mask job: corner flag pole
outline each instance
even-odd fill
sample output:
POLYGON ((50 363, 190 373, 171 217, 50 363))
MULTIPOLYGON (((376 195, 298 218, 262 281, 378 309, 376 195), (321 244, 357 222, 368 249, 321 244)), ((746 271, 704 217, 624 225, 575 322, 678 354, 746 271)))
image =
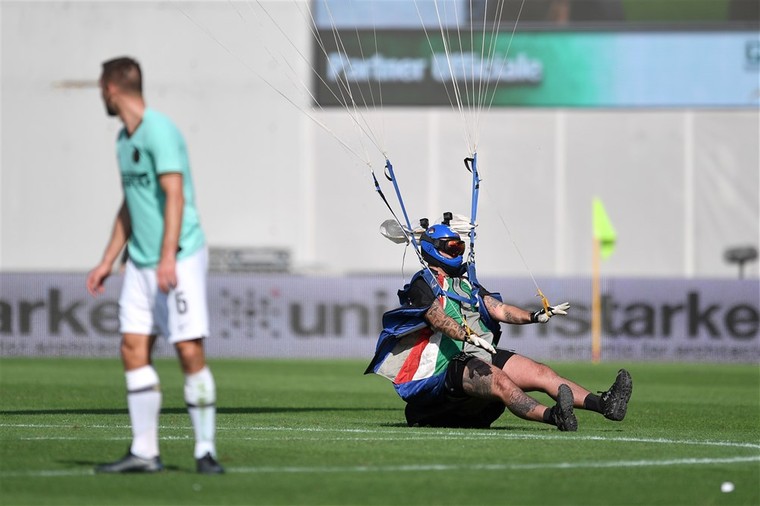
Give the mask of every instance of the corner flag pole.
POLYGON ((592 269, 592 320, 591 324, 592 336, 592 363, 596 364, 600 362, 601 358, 601 291, 600 268, 600 238, 594 237, 592 241, 593 254, 592 269))
POLYGON ((601 359, 601 342, 602 320, 601 285, 600 274, 601 261, 611 255, 614 249, 616 241, 616 233, 600 199, 595 197, 592 202, 593 233, 592 288, 592 363, 599 363, 601 359))

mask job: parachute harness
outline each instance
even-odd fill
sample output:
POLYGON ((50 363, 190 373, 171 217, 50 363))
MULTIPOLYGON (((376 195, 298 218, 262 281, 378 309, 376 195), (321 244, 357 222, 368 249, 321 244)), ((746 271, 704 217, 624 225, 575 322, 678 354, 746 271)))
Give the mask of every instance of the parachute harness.
MULTIPOLYGON (((422 256, 420 244, 417 240, 409 218, 392 164, 388 158, 385 163, 386 177, 393 185, 405 223, 402 224, 383 192, 373 170, 371 172, 376 191, 390 211, 395 221, 399 225, 407 244, 411 243, 420 263, 423 268, 423 277, 434 292, 435 296, 446 297, 462 302, 471 304, 475 308, 479 307, 479 299, 480 285, 477 279, 475 257, 476 224, 481 178, 478 170, 477 153, 464 159, 465 168, 472 174, 471 193, 471 204, 469 228, 469 249, 467 263, 467 274, 473 288, 469 299, 456 293, 445 290, 422 256)), ((534 277, 529 271, 544 310, 548 314, 550 305, 548 300, 539 287, 534 277)), ((463 322, 466 333, 470 335, 473 331, 463 322)), ((527 264, 523 257, 523 262, 527 270, 527 264)))

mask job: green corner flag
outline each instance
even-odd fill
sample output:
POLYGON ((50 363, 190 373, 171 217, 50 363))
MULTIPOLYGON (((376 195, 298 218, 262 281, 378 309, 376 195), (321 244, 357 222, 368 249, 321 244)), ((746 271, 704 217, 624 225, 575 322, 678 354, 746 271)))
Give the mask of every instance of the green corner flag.
POLYGON ((600 251, 602 259, 608 258, 614 251, 616 240, 616 233, 600 199, 595 197, 593 198, 593 230, 594 238, 598 240, 600 245, 600 251))

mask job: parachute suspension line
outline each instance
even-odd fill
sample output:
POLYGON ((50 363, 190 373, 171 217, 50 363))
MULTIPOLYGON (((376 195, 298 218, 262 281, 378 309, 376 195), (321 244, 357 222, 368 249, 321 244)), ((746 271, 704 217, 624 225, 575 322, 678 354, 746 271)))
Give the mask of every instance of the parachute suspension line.
MULTIPOLYGON (((478 71, 476 74, 475 61, 475 33, 473 20, 471 14, 469 24, 469 50, 465 50, 463 43, 463 38, 460 32, 460 24, 458 18, 456 22, 460 53, 471 55, 467 58, 461 58, 462 62, 462 73, 465 86, 467 121, 465 127, 468 131, 469 140, 468 149, 472 156, 477 150, 478 139, 477 124, 477 113, 481 99, 480 90, 482 86, 483 76, 483 58, 482 43, 478 71), (465 67, 466 61, 469 59, 469 77, 465 67), (477 87, 476 84, 476 75, 477 77, 477 87)), ((469 0, 469 7, 470 13, 472 13, 472 0, 469 0)), ((485 5, 487 8, 487 0, 485 5)))
POLYGON ((504 11, 505 0, 497 0, 496 15, 493 20, 490 29, 490 42, 486 44, 486 20, 484 15, 483 30, 483 35, 481 51, 481 57, 483 61, 487 61, 487 72, 481 74, 481 91, 478 103, 475 122, 476 150, 479 143, 479 137, 481 121, 484 109, 489 111, 494 100, 503 69, 507 59, 525 1, 526 0, 522 0, 511 34, 506 52, 502 58, 498 72, 494 72, 495 65, 494 59, 504 11), (490 77, 496 75, 496 80, 494 84, 490 99, 487 98, 491 89, 490 77), (485 84, 483 84, 483 75, 490 78, 485 80, 485 84))
MULTIPOLYGON (((452 90, 450 91, 445 79, 442 79, 441 81, 449 103, 452 109, 458 106, 459 107, 460 117, 462 116, 461 106, 458 105, 461 102, 457 99, 451 97, 453 92, 456 96, 457 91, 456 87, 456 83, 454 79, 452 79, 452 90), (454 105, 456 101, 457 106, 454 105)), ((413 0, 418 17, 421 26, 430 50, 431 57, 435 55, 435 51, 430 34, 428 32, 427 27, 421 14, 417 0, 413 0)), ((445 75, 444 69, 442 68, 438 59, 433 57, 433 61, 437 70, 442 77, 445 75)), ((446 41, 442 31, 442 26, 439 15, 439 25, 441 28, 442 37, 445 49, 446 45, 446 41)), ((449 64, 449 72, 451 75, 451 69, 449 64)), ((466 138, 465 137, 465 142, 469 145, 466 138)), ((449 54, 447 50, 445 54, 449 54)))
MULTIPOLYGON (((342 99, 336 98, 344 107, 354 121, 356 128, 361 130, 374 144, 383 155, 386 162, 385 168, 389 173, 389 179, 393 182, 394 188, 406 222, 406 228, 402 223, 390 204, 381 188, 371 163, 367 163, 377 193, 399 225, 407 240, 407 245, 412 244, 421 264, 427 268, 413 233, 410 221, 403 202, 392 165, 384 149, 378 144, 376 136, 366 119, 357 106, 348 78, 340 72, 335 71, 336 78, 342 99)), ((327 2, 323 0, 325 9, 331 20, 331 30, 337 51, 350 70, 352 67, 352 63, 336 25, 332 12, 327 2)), ((312 34, 328 64, 332 65, 329 55, 319 32, 314 15, 309 12, 312 34)), ((364 51, 358 29, 354 29, 362 58, 364 56, 364 51)), ((376 27, 373 23, 373 36, 376 52, 378 49, 376 27)), ((370 96, 373 107, 377 111, 377 104, 370 85, 370 96)), ((362 103, 366 108, 367 102, 365 97, 359 86, 359 93, 362 103)), ((379 88, 380 105, 382 106, 382 97, 381 84, 377 84, 379 88)), ((324 81, 326 88, 331 89, 324 81)))
MULTIPOLYGON (((496 207, 496 212, 511 241, 514 248, 521 260, 523 266, 530 277, 537 291, 537 296, 541 298, 542 304, 545 310, 548 311, 549 305, 548 299, 543 294, 525 258, 517 244, 507 224, 500 211, 496 207)), ((491 199, 495 201, 491 195, 486 187, 486 192, 491 199)))
POLYGON ((460 89, 454 71, 452 64, 447 30, 444 31, 443 23, 438 5, 438 0, 434 0, 434 5, 438 21, 439 29, 446 58, 448 73, 451 78, 452 88, 453 89, 457 108, 459 112, 463 125, 465 125, 464 131, 465 137, 465 142, 471 153, 472 151, 472 142, 467 127, 466 129, 467 121, 463 109, 463 104, 460 89))
MULTIPOLYGON (((481 78, 479 84, 479 96, 475 123, 476 139, 475 145, 477 150, 479 143, 480 122, 485 105, 487 93, 489 88, 489 79, 484 82, 483 75, 491 76, 493 72, 493 59, 495 52, 504 6, 504 0, 497 0, 496 15, 493 20, 490 29, 491 36, 487 45, 486 42, 486 35, 487 31, 486 16, 483 16, 483 21, 481 47, 481 63, 488 61, 487 68, 487 72, 481 72, 481 78)), ((488 0, 486 0, 485 11, 488 12, 487 5, 488 0)))
MULTIPOLYGON (((344 108, 351 119, 384 157, 386 151, 382 146, 368 121, 359 109, 352 92, 350 83, 347 78, 343 77, 339 69, 335 69, 336 80, 341 97, 337 97, 320 75, 319 79, 344 108)), ((351 60, 348 56, 342 39, 338 31, 329 7, 324 4, 331 21, 331 31, 339 55, 347 64, 349 69, 353 68, 351 60)), ((329 65, 332 65, 331 61, 317 27, 316 21, 311 13, 309 13, 311 33, 329 65)), ((360 88, 359 93, 363 105, 367 107, 367 103, 360 88)), ((312 67, 313 72, 318 76, 318 72, 312 67)))
POLYGON ((178 11, 209 38, 226 52, 243 67, 257 77, 267 86, 329 134, 348 152, 364 163, 366 162, 357 152, 326 125, 307 110, 301 106, 275 86, 272 82, 247 63, 228 47, 203 25, 199 23, 176 3, 172 3, 178 11))
MULTIPOLYGON (((378 104, 375 99, 375 95, 373 89, 371 81, 368 83, 369 93, 373 111, 378 114, 378 104)), ((366 60, 365 53, 361 38, 357 27, 355 27, 355 32, 357 43, 362 60, 366 60)), ((376 26, 374 22, 374 4, 372 4, 373 16, 373 35, 374 49, 376 54, 379 53, 376 26)), ((386 160, 387 158, 384 147, 386 145, 383 124, 381 122, 380 129, 379 142, 386 160)), ((377 82, 379 98, 379 105, 382 109, 382 96, 381 89, 382 83, 379 79, 377 82)), ((362 95, 362 99, 364 99, 363 93, 361 91, 361 87, 359 87, 360 94, 362 95)), ((382 121, 383 116, 379 115, 382 121)), ((367 106, 366 101, 364 106, 367 106)))
MULTIPOLYGON (((488 0, 485 0, 484 9, 483 22, 481 30, 479 73, 476 102, 474 105, 474 125, 475 136, 473 148, 473 154, 477 152, 479 141, 479 125, 480 113, 482 109, 483 98, 484 66, 487 56, 490 61, 490 53, 485 52, 486 44, 486 18, 485 14, 488 10, 488 0)), ((471 49, 474 55, 475 44, 474 33, 475 26, 471 19, 471 49)), ((470 0, 470 12, 472 12, 472 0, 470 0)), ((473 68, 473 88, 474 86, 474 70, 473 68)))
MULTIPOLYGON (((337 96, 333 90, 293 42, 289 36, 277 21, 260 1, 256 1, 260 8, 305 63, 309 64, 310 70, 322 83, 332 96, 343 106, 358 132, 369 138, 381 154, 386 157, 384 149, 376 142, 376 138, 366 120, 356 108, 352 111, 342 90, 350 90, 349 85, 343 81, 340 73, 336 73, 336 78, 339 84, 338 89, 342 97, 337 96)), ((297 2, 293 1, 294 6, 308 23, 312 35, 326 57, 326 51, 316 28, 316 22, 311 14, 307 17, 297 2)), ((370 157, 362 140, 362 135, 357 135, 365 155, 364 159, 343 141, 338 139, 340 143, 364 163, 371 165, 370 157)), ((310 86, 300 80, 301 85, 316 106, 324 110, 310 90, 310 86)), ((289 59, 280 53, 280 60, 286 63, 293 73, 297 74, 290 64, 289 59)), ((277 60, 265 44, 261 43, 273 59, 277 60)), ((305 110, 298 108, 308 115, 305 110)))
MULTIPOLYGON (((468 58, 460 57, 461 70, 463 78, 464 88, 464 94, 461 105, 464 112, 463 116, 468 140, 468 147, 470 152, 474 152, 474 148, 471 135, 472 131, 472 106, 474 98, 474 71, 472 57, 470 60, 470 76, 472 76, 472 86, 469 85, 468 75, 466 65, 468 58)), ((465 53, 460 25, 461 25, 457 9, 454 9, 454 22, 460 55, 465 53)), ((470 37, 472 40, 472 30, 470 30, 470 37)), ((447 38, 448 36, 448 28, 447 30, 447 38)), ((454 79, 452 74, 452 81, 454 79)))
MULTIPOLYGON (((373 22, 373 37, 375 48, 376 53, 379 53, 378 49, 377 34, 377 27, 373 22)), ((382 89, 382 81, 378 79, 378 89, 379 101, 382 109, 383 100, 382 89)), ((374 18, 374 11, 376 5, 372 4, 373 14, 373 20, 374 18)), ((371 91, 371 86, 370 89, 371 91)))
MULTIPOLYGON (((259 0, 256 1, 260 8, 290 45, 298 54, 302 61, 308 62, 307 58, 293 42, 281 26, 259 0)), ((294 75, 298 76, 298 72, 293 68, 289 58, 285 57, 282 52, 279 52, 279 61, 284 62, 294 75)), ((299 83, 314 103, 321 109, 321 105, 318 104, 308 85, 299 79, 299 83)), ((274 62, 278 62, 278 58, 272 53, 267 45, 263 44, 262 45, 274 62)), ((235 4, 230 0, 230 4, 236 9, 242 19, 245 19, 235 6, 235 4)), ((248 3, 249 8, 255 17, 256 15, 251 3, 248 3)), ((312 71, 320 78, 319 74, 316 73, 312 67, 312 71)))
MULTIPOLYGON (((462 67, 465 86, 466 98, 467 96, 466 108, 468 112, 466 128, 470 131, 470 142, 472 143, 469 147, 471 153, 475 153, 477 149, 477 133, 475 129, 475 123, 478 99, 476 83, 476 77, 474 56, 475 52, 473 22, 470 20, 469 26, 469 51, 466 52, 462 42, 463 38, 460 33, 460 24, 457 18, 456 23, 459 40, 459 47, 462 54, 469 54, 469 78, 466 72, 465 65, 468 58, 462 58, 462 67)), ((472 12, 472 0, 469 0, 470 4, 470 12, 472 12)), ((482 72, 478 76, 478 80, 482 80, 482 72)))
MULTIPOLYGON (((382 135, 381 139, 382 145, 387 145, 385 141, 385 129, 384 116, 381 114, 379 114, 380 120, 381 135, 382 135)), ((378 89, 378 93, 381 111, 383 106, 382 81, 378 79, 377 83, 378 89)), ((377 27, 373 22, 373 37, 375 48, 375 52, 379 54, 379 49, 377 37, 377 27)), ((373 20, 374 18, 374 9, 375 7, 373 3, 373 20)), ((384 154, 384 155, 387 160, 387 154, 384 154)), ((370 89, 371 91, 371 84, 370 89)))
MULTIPOLYGON (((344 44, 343 39, 338 30, 331 10, 328 5, 327 0, 323 0, 326 11, 330 17, 332 34, 338 52, 348 65, 349 69, 353 69, 352 63, 344 44)), ((354 97, 354 93, 352 92, 349 79, 342 79, 356 116, 361 117, 366 128, 370 133, 369 135, 380 152, 384 154, 385 150, 380 144, 379 138, 374 132, 371 126, 366 120, 365 116, 360 112, 354 97)), ((353 80, 357 86, 359 97, 363 106, 368 107, 367 100, 363 92, 356 79, 353 80)), ((364 53, 358 31, 358 29, 355 29, 357 40, 357 44, 363 59, 364 53)), ((374 106, 374 97, 372 94, 372 102, 374 106)), ((325 55, 329 62, 329 57, 326 53, 325 55)))
MULTIPOLYGON (((346 98, 343 91, 346 87, 340 74, 336 72, 336 81, 338 84, 338 92, 342 96, 338 97, 322 76, 312 67, 312 71, 315 75, 335 99, 339 103, 345 108, 349 116, 355 122, 359 121, 354 116, 348 107, 346 98)), ((328 63, 327 53, 316 26, 316 22, 309 10, 308 18, 303 12, 295 1, 292 3, 297 7, 303 18, 308 24, 312 37, 325 56, 328 63)), ((281 29, 281 33, 290 41, 289 37, 281 29)), ((315 99, 314 102, 322 109, 321 105, 315 99)), ((308 62, 307 58, 303 57, 304 61, 308 62)))
MULTIPOLYGON (((416 0, 414 0, 414 4, 417 12, 420 23, 430 50, 432 56, 434 53, 434 49, 432 45, 432 41, 429 35, 421 14, 416 0)), ((448 100, 451 107, 454 108, 454 101, 453 101, 447 85, 446 84, 445 79, 442 82, 448 100)), ((441 74, 443 74, 442 70, 439 65, 437 60, 434 60, 436 66, 441 74)))
MULTIPOLYGON (((382 121, 383 116, 379 114, 381 122, 379 136, 375 131, 364 115, 353 100, 353 94, 348 84, 348 78, 340 78, 352 100, 353 107, 356 115, 362 118, 364 124, 384 158, 388 158, 386 150, 385 131, 382 121)), ((363 106, 368 109, 372 109, 376 114, 382 110, 382 81, 377 81, 379 99, 376 101, 371 80, 367 82, 370 101, 369 104, 358 82, 358 78, 353 78, 355 83, 363 106)), ((353 65, 346 49, 345 44, 337 28, 327 0, 322 0, 325 8, 330 17, 333 34, 338 52, 348 65, 349 69, 353 69, 353 65)), ((354 26, 354 32, 361 59, 366 61, 364 46, 357 26, 354 26)), ((375 53, 379 53, 377 34, 377 28, 374 22, 374 4, 371 4, 373 24, 372 23, 374 49, 375 53)), ((331 61, 322 45, 327 62, 331 61)), ((353 8, 355 2, 351 1, 349 5, 353 8)))
MULTIPOLYGON (((384 149, 376 142, 376 138, 371 127, 362 113, 354 99, 354 95, 351 89, 350 81, 348 77, 341 77, 341 72, 336 71, 335 74, 341 96, 344 97, 343 104, 349 115, 353 118, 361 118, 361 123, 357 120, 354 121, 354 127, 358 134, 362 132, 372 141, 380 152, 384 154, 384 149), (350 100, 350 106, 345 98, 344 89, 350 100)), ((326 0, 323 0, 324 7, 330 19, 331 32, 336 49, 341 57, 345 59, 349 68, 353 67, 336 24, 331 10, 326 0)), ((311 20, 314 27, 314 31, 319 41, 328 65, 332 65, 331 61, 319 34, 314 17, 310 14, 311 20)), ((366 155, 371 172, 374 173, 368 152, 364 143, 361 135, 358 135, 359 142, 366 155)), ((359 93, 363 106, 367 106, 365 98, 359 87, 359 93)), ((361 47, 357 32, 357 41, 361 47)))
MULTIPOLYGON (((299 84, 312 101, 321 109, 321 105, 317 104, 316 98, 311 91, 309 86, 302 79, 298 77, 298 73, 291 63, 289 59, 280 51, 278 51, 279 58, 270 51, 270 48, 264 44, 261 45, 274 62, 278 63, 283 62, 290 71, 291 75, 290 79, 293 84, 299 84)), ((288 36, 279 24, 271 15, 267 9, 257 0, 259 6, 279 32, 284 36, 291 46, 297 53, 303 61, 309 61, 295 44, 294 45, 288 36)), ((247 23, 246 19, 231 0, 230 3, 243 21, 247 23)), ((248 3, 249 10, 256 16, 252 3, 248 3)), ((259 31, 253 30, 254 34, 259 31)), ((317 77, 322 78, 317 73, 317 77)))
MULTIPOLYGON (((514 23, 507 48, 504 55, 501 60, 501 65, 497 74, 500 78, 506 64, 507 60, 516 31, 520 18, 525 2, 525 0, 522 0, 520 6, 517 16, 514 23)), ((498 80, 492 89, 490 100, 488 101, 488 105, 487 110, 490 110, 492 105, 495 98, 496 93, 498 85, 498 80)))
MULTIPOLYGON (((373 21, 372 28, 374 46, 375 54, 379 53, 377 38, 377 28, 375 22, 375 5, 373 2, 370 6, 372 12, 371 17, 373 21)), ((374 112, 378 113, 378 106, 376 102, 371 82, 368 83, 370 97, 372 104, 372 108, 374 112)), ((359 33, 358 27, 355 27, 355 32, 358 45, 362 59, 366 59, 363 47, 359 33)), ((382 81, 378 79, 377 81, 379 102, 381 109, 382 107, 382 81)), ((381 145, 385 145, 384 139, 384 135, 381 135, 381 145)), ((384 129, 381 124, 381 134, 384 134, 384 129)))
MULTIPOLYGON (((482 106, 482 91, 484 71, 483 67, 487 54, 490 58, 490 53, 486 53, 485 49, 486 45, 485 43, 486 39, 486 16, 485 14, 488 10, 488 0, 485 1, 484 10, 483 23, 481 29, 480 66, 480 78, 478 82, 478 94, 477 107, 479 112, 482 106)), ((471 32, 474 32, 474 24, 471 20, 471 32)), ((470 10, 472 13, 472 0, 471 1, 470 6, 470 10)), ((474 51, 474 37, 472 42, 474 51)))

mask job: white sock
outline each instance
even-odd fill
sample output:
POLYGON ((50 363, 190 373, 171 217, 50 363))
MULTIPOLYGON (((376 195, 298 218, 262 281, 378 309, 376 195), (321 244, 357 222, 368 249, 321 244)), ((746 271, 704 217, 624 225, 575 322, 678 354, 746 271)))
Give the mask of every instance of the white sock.
POLYGON ((158 436, 158 422, 162 399, 160 388, 159 378, 154 368, 150 365, 126 372, 127 394, 127 400, 133 435, 133 439, 130 450, 134 455, 144 458, 152 458, 159 455, 158 436))
POLYGON ((216 458, 215 438, 216 398, 216 392, 214 379, 208 367, 205 367, 196 373, 186 376, 184 389, 185 399, 193 426, 196 440, 194 452, 194 457, 198 459, 209 453, 216 458))

